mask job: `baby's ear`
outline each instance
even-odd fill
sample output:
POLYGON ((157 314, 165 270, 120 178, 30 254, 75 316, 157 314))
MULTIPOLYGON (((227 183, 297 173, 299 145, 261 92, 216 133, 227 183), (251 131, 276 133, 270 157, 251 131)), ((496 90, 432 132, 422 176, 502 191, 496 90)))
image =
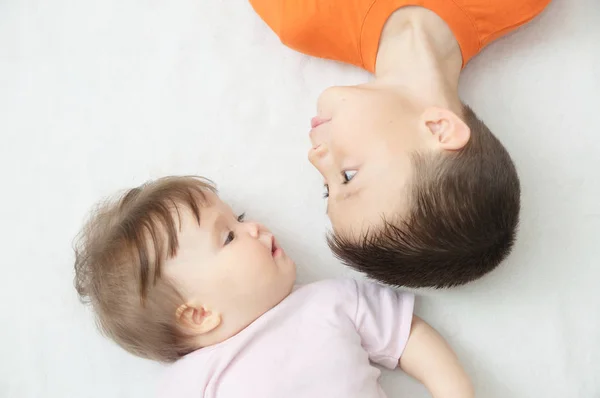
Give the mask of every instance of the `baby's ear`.
POLYGON ((423 124, 435 140, 435 143, 441 148, 447 150, 454 151, 462 149, 469 141, 471 133, 469 126, 457 115, 448 109, 435 107, 432 107, 425 110, 422 116, 422 120, 423 124))
POLYGON ((178 323, 186 329, 197 335, 205 334, 211 332, 219 326, 221 322, 221 316, 218 312, 210 310, 203 306, 199 306, 187 304, 183 304, 176 310, 176 318, 178 323))

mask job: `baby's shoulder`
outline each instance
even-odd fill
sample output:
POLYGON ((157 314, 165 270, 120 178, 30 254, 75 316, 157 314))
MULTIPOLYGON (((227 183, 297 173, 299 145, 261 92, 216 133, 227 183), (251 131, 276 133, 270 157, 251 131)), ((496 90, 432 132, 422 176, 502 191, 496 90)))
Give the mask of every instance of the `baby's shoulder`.
POLYGON ((340 303, 348 304, 352 305, 356 301, 357 291, 357 282, 349 278, 334 278, 321 280, 297 287, 293 293, 297 302, 301 302, 305 304, 310 303, 317 305, 324 305, 329 304, 334 305, 340 303))
POLYGON ((160 378, 158 386, 158 392, 157 397, 164 398, 176 396, 181 398, 188 397, 197 396, 198 391, 203 391, 207 383, 205 377, 208 373, 210 359, 214 351, 211 346, 193 352, 183 357, 174 363, 166 365, 160 378))
POLYGON ((356 290, 356 281, 350 278, 329 278, 298 286, 297 291, 301 291, 305 294, 313 295, 338 293, 349 292, 354 293, 356 290))

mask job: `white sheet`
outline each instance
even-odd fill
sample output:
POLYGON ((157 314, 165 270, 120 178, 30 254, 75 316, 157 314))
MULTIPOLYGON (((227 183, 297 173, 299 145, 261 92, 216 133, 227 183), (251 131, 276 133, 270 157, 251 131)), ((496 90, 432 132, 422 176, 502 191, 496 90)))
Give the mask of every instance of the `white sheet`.
MULTIPOLYGON (((319 176, 306 160, 308 127, 317 95, 329 85, 358 83, 369 76, 358 69, 301 55, 283 47, 243 0, 206 0, 0 1, 0 151, 2 276, 0 280, 0 397, 151 397, 160 366, 130 356, 97 333, 89 313, 78 303, 72 284, 72 240, 90 206, 106 194, 166 174, 203 174, 218 182, 225 200, 270 226, 299 264, 301 282, 348 273, 330 256, 323 238, 327 228, 319 176)), ((506 144, 518 164, 523 186, 523 215, 520 237, 513 256, 495 273, 469 286, 451 291, 421 292, 417 312, 441 331, 455 348, 475 382, 479 398, 600 397, 600 259, 599 113, 600 109, 600 3, 596 0, 554 0, 545 14, 526 27, 489 47, 466 68, 461 83, 461 94, 506 144)), ((426 391, 399 371, 385 374, 383 384, 391 397, 427 397, 426 391)))

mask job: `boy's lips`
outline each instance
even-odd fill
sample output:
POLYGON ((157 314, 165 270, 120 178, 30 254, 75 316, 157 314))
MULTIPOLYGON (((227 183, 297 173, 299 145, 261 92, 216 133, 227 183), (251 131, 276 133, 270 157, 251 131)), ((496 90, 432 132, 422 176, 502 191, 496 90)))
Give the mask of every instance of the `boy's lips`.
POLYGON ((321 125, 322 124, 329 122, 331 119, 332 118, 326 118, 320 117, 316 116, 318 117, 313 117, 311 120, 311 128, 313 129, 321 125))

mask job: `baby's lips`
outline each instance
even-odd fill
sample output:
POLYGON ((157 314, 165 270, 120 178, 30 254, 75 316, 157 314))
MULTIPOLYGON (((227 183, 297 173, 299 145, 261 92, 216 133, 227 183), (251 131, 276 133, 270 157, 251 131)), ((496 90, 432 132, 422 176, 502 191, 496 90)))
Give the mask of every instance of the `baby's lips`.
POLYGON ((277 256, 280 252, 281 254, 282 250, 278 244, 274 236, 272 236, 271 252, 272 256, 277 256))

